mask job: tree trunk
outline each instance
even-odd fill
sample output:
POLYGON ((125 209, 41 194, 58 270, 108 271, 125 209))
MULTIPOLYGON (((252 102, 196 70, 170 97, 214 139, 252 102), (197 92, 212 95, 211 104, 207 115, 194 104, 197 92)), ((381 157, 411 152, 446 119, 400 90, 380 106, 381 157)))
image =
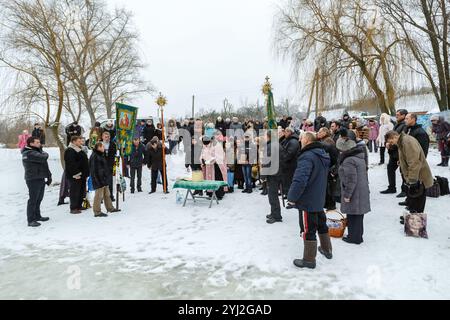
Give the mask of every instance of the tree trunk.
POLYGON ((441 112, 447 110, 447 90, 445 73, 442 59, 441 58, 440 47, 439 42, 432 18, 432 14, 428 5, 427 0, 421 0, 421 4, 423 13, 425 18, 431 45, 438 75, 439 81, 440 94, 441 98, 439 107, 441 112))
POLYGON ((49 128, 56 142, 59 149, 60 155, 60 162, 63 169, 65 169, 64 152, 65 154, 66 147, 64 142, 62 138, 59 134, 59 126, 53 126, 49 128))

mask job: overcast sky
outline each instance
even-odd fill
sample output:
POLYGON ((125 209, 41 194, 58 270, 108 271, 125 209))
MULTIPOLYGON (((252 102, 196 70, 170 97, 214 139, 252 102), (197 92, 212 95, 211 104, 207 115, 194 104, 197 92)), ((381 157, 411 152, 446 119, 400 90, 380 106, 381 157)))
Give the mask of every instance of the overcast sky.
MULTIPOLYGON (((259 99, 262 104, 263 98, 260 88, 267 74, 271 77, 274 88, 275 99, 295 98, 289 65, 280 61, 273 53, 271 40, 273 17, 278 1, 272 0, 229 0, 225 1, 211 0, 106 0, 113 6, 125 7, 135 14, 134 23, 140 34, 141 40, 140 49, 148 65, 146 76, 170 101, 166 109, 169 116, 183 116, 190 114, 192 95, 196 94, 196 108, 221 108, 225 97, 236 106, 246 99, 251 103, 259 99)), ((141 109, 141 115, 156 115, 155 98, 145 96, 133 103, 141 109)))

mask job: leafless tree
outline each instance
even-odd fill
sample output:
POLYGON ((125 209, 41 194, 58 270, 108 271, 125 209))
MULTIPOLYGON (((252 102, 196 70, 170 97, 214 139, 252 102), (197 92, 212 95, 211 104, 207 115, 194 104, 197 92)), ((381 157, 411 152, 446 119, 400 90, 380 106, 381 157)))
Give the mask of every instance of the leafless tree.
POLYGON ((59 135, 59 128, 64 106, 64 79, 62 61, 62 53, 64 49, 64 43, 61 38, 62 29, 58 19, 61 9, 60 2, 55 0, 51 1, 45 1, 8 0, 1 3, 4 15, 1 23, 3 31, 2 38, 5 45, 2 49, 0 60, 17 73, 18 87, 15 92, 28 98, 23 111, 32 112, 41 118, 46 129, 52 133, 58 145, 62 157, 65 148, 63 140, 59 135))
POLYGON ((405 42, 418 65, 416 69, 415 64, 411 64, 411 67, 425 76, 431 87, 441 111, 449 110, 450 106, 450 76, 449 53, 450 11, 450 0, 377 0, 377 4, 383 12, 385 19, 389 21, 397 28, 402 31, 405 42))
POLYGON ((280 9, 277 17, 275 43, 282 56, 292 60, 297 74, 306 72, 312 74, 317 69, 321 70, 319 82, 322 87, 330 87, 329 92, 336 92, 345 84, 354 83, 359 79, 364 78, 369 90, 375 95, 382 111, 391 114, 395 113, 395 89, 394 82, 396 71, 395 47, 400 43, 395 31, 390 26, 379 21, 376 8, 371 0, 350 0, 332 1, 310 0, 290 0, 280 9))

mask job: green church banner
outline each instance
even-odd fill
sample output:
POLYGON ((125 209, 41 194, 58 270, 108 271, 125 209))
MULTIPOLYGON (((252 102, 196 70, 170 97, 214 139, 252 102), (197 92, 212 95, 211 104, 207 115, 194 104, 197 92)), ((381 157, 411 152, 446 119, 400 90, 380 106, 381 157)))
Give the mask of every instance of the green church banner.
POLYGON ((131 153, 133 142, 134 134, 137 118, 138 108, 126 105, 120 103, 116 103, 116 142, 118 146, 121 151, 121 156, 129 156, 131 153))

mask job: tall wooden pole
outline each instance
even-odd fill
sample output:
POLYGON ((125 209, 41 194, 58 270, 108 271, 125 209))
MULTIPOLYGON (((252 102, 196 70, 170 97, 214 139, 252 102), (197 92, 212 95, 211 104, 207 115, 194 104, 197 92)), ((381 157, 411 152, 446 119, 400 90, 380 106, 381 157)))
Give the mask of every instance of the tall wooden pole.
POLYGON ((193 95, 192 98, 192 118, 195 118, 195 95, 193 95))
POLYGON ((166 157, 165 151, 166 147, 165 146, 165 132, 164 113, 164 107, 161 107, 161 112, 162 132, 162 153, 163 157, 162 161, 163 167, 163 192, 167 192, 167 188, 166 169, 166 162, 165 155, 166 157))

